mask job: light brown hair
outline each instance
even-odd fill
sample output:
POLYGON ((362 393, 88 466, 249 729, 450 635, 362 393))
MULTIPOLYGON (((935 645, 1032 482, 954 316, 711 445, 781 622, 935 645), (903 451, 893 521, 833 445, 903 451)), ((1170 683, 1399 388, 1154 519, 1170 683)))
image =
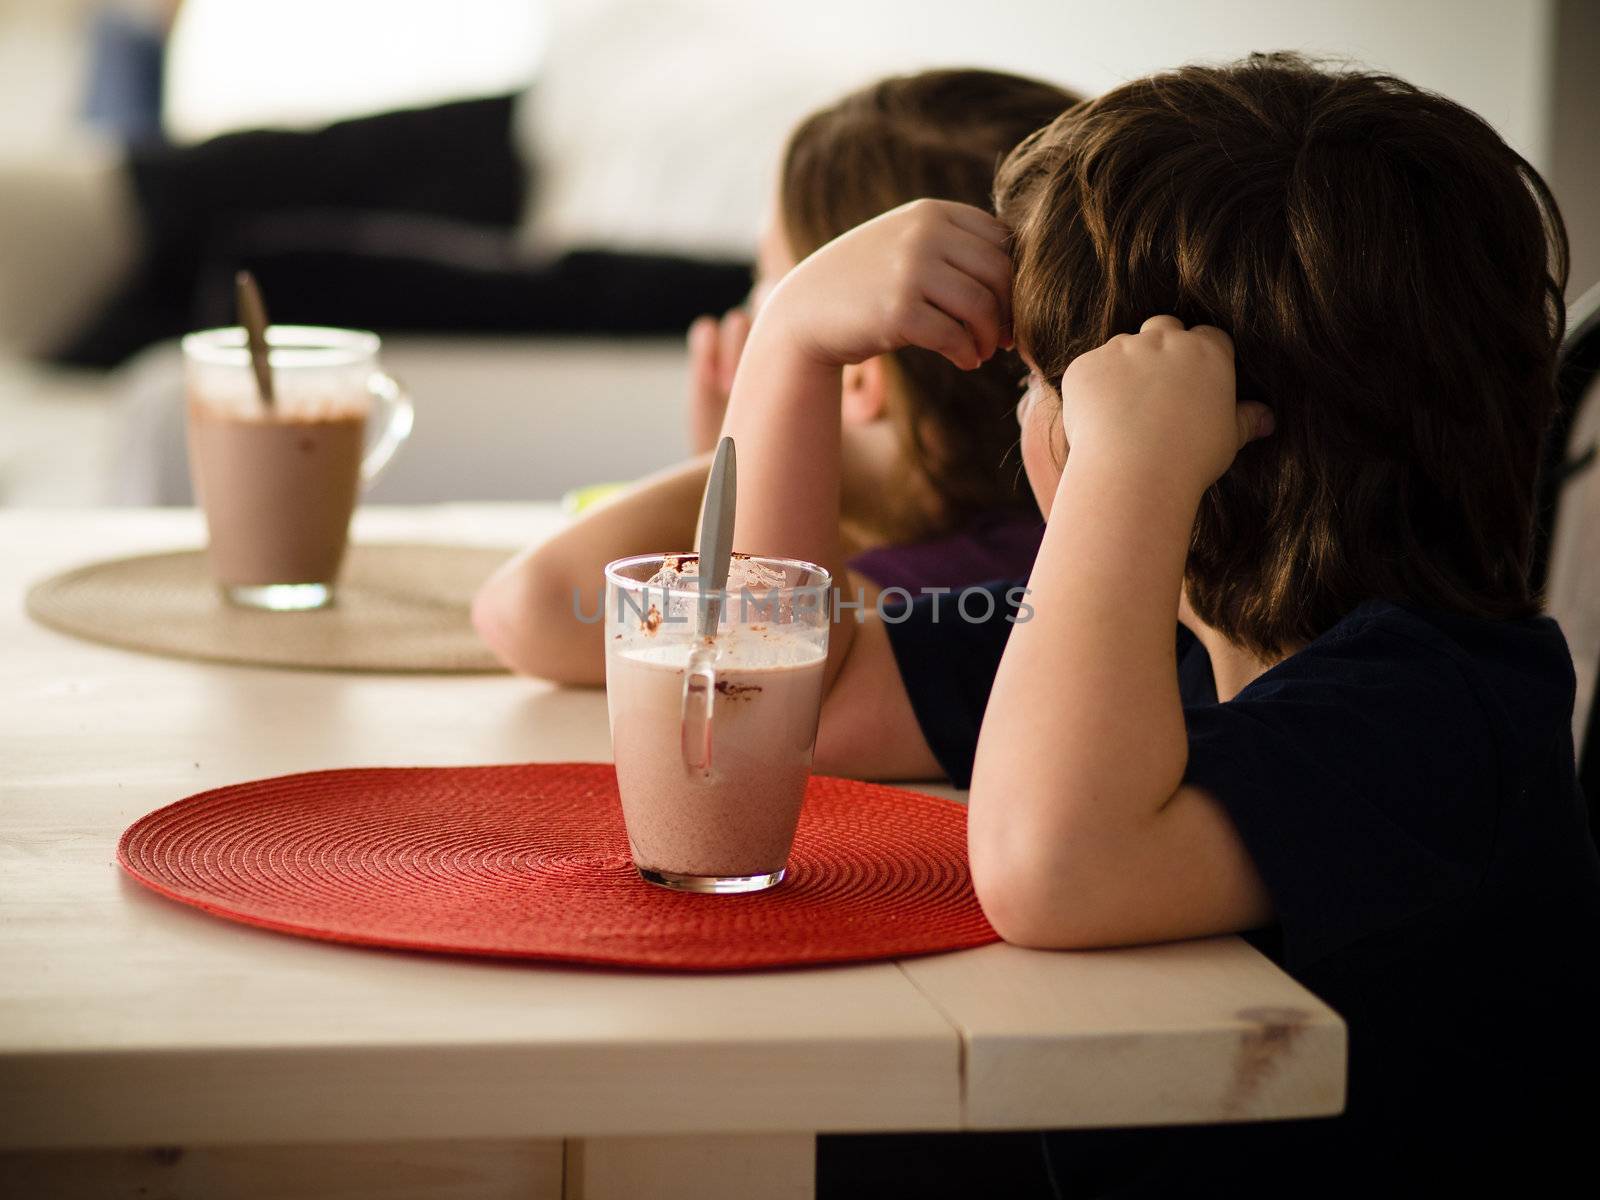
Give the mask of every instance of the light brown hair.
MULTIPOLYGON (((859 90, 805 120, 790 137, 781 163, 780 216, 792 255, 800 259, 850 229, 901 204, 920 198, 955 200, 988 209, 996 167, 1017 144, 1077 101, 1077 96, 1050 84, 992 70, 950 69, 890 78, 859 90)), ((1014 413, 1023 365, 1013 353, 1001 352, 976 371, 964 372, 932 352, 910 347, 893 355, 909 401, 893 412, 907 461, 927 478, 943 504, 946 529, 990 509, 1032 508, 1018 471, 1002 468, 1016 441, 1014 413)))
POLYGON ((1533 614, 1537 605, 1527 581, 1541 443, 1554 408, 1554 358, 1562 323, 1567 241, 1547 185, 1482 119, 1456 103, 1383 74, 1325 69, 1298 56, 1277 53, 1222 67, 1188 67, 1124 85, 1070 112, 1017 148, 996 179, 998 214, 1014 229, 1014 334, 1053 387, 1073 358, 1161 313, 1222 328, 1234 338, 1239 396, 1272 406, 1276 433, 1248 447, 1202 501, 1187 562, 1186 591, 1195 614, 1238 644, 1270 656, 1315 637, 1368 598, 1500 619, 1533 614))

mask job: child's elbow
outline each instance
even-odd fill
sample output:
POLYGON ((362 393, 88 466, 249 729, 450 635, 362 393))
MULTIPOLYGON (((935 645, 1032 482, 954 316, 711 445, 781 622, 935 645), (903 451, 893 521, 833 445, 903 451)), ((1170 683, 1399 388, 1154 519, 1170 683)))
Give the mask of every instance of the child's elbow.
POLYGON ((1090 860, 1096 851, 1089 845, 1077 845, 1069 830, 1026 830, 1012 826, 1003 836, 970 837, 969 856, 973 886, 986 917, 1003 941, 1027 948, 1065 950, 1101 948, 1126 943, 1125 932, 1119 928, 1115 889, 1090 860))
POLYGON ((1031 875, 1031 870, 1023 864, 1012 862, 990 862, 974 857, 972 864, 973 884, 984 914, 997 934, 1007 943, 1036 949, 1063 949, 1078 948, 1077 942, 1061 924, 1060 918, 1047 893, 1031 875))
POLYGON ((474 595, 470 611, 472 624, 480 638, 503 664, 515 671, 522 672, 521 635, 515 619, 516 606, 512 593, 516 588, 513 580, 496 576, 482 585, 474 595))
MULTIPOLYGON (((572 637, 573 612, 562 607, 556 594, 561 589, 552 585, 534 563, 524 563, 518 569, 502 573, 486 582, 475 595, 471 607, 471 622, 482 640, 505 666, 516 673, 559 683, 592 684, 603 680, 603 651, 595 650, 595 637, 572 637)), ((579 632, 590 632, 584 625, 579 632)))
POLYGON ((1087 950, 1127 944, 1128 940, 1095 902, 1082 903, 1041 881, 1016 871, 979 874, 974 868, 974 884, 983 912, 998 935, 1007 943, 1027 948, 1049 950, 1087 950))

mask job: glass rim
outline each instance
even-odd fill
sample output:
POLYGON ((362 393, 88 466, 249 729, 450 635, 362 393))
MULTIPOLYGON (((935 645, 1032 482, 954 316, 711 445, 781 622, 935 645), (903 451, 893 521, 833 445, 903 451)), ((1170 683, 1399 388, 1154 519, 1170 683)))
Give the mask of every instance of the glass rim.
MULTIPOLYGON (((628 578, 619 573, 624 569, 649 563, 663 563, 670 558, 699 560, 698 552, 674 552, 637 555, 611 561, 604 567, 606 582, 631 590, 658 589, 668 596, 699 597, 699 588, 664 588, 658 584, 649 584, 645 581, 628 578)), ((812 591, 829 586, 833 578, 830 572, 818 564, 807 560, 761 555, 734 553, 732 558, 749 560, 786 568, 795 568, 820 576, 819 582, 808 584, 793 584, 763 590, 758 594, 785 593, 812 591)))
MULTIPOLYGON (((370 331, 329 327, 294 325, 270 325, 266 331, 269 363, 274 369, 325 368, 358 365, 376 358, 382 340, 370 331)), ((205 365, 248 368, 250 360, 245 331, 241 326, 227 326, 189 333, 181 339, 181 349, 186 360, 205 365)))

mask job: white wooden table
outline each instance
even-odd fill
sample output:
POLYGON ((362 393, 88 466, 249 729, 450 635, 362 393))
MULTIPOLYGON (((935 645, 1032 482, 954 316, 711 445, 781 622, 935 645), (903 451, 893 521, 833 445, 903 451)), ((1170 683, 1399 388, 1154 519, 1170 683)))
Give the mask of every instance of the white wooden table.
MULTIPOLYGON (((0 512, 0 1152, 0 1191, 9 1194, 258 1196, 807 1196, 817 1131, 1007 1129, 1230 1120, 1332 1114, 1343 1104, 1346 1031, 1336 1014, 1236 938, 1115 952, 1042 954, 1001 945, 902 962, 717 976, 675 976, 534 966, 345 948, 248 929, 160 899, 123 877, 113 861, 118 833, 143 813, 187 794, 249 777, 331 767, 609 758, 603 694, 501 677, 373 677, 200 665, 91 645, 31 625, 20 607, 26 582, 92 559, 199 543, 193 511, 0 512)), ((552 525, 554 513, 531 505, 364 510, 357 536, 515 544, 552 525)))

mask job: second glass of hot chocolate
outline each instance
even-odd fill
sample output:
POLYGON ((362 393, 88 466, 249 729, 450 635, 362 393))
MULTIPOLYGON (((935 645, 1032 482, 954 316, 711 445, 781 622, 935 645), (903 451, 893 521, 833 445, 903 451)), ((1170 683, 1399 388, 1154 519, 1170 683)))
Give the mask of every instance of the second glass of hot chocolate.
POLYGON ((361 488, 373 481, 412 430, 412 405, 394 380, 378 369, 379 337, 360 331, 294 326, 271 326, 266 333, 274 396, 268 404, 253 373, 243 329, 227 328, 192 334, 184 339, 190 469, 195 490, 208 522, 210 568, 226 599, 238 606, 283 611, 313 609, 332 604, 353 510, 361 488), (368 448, 368 431, 373 422, 378 428, 368 448))

